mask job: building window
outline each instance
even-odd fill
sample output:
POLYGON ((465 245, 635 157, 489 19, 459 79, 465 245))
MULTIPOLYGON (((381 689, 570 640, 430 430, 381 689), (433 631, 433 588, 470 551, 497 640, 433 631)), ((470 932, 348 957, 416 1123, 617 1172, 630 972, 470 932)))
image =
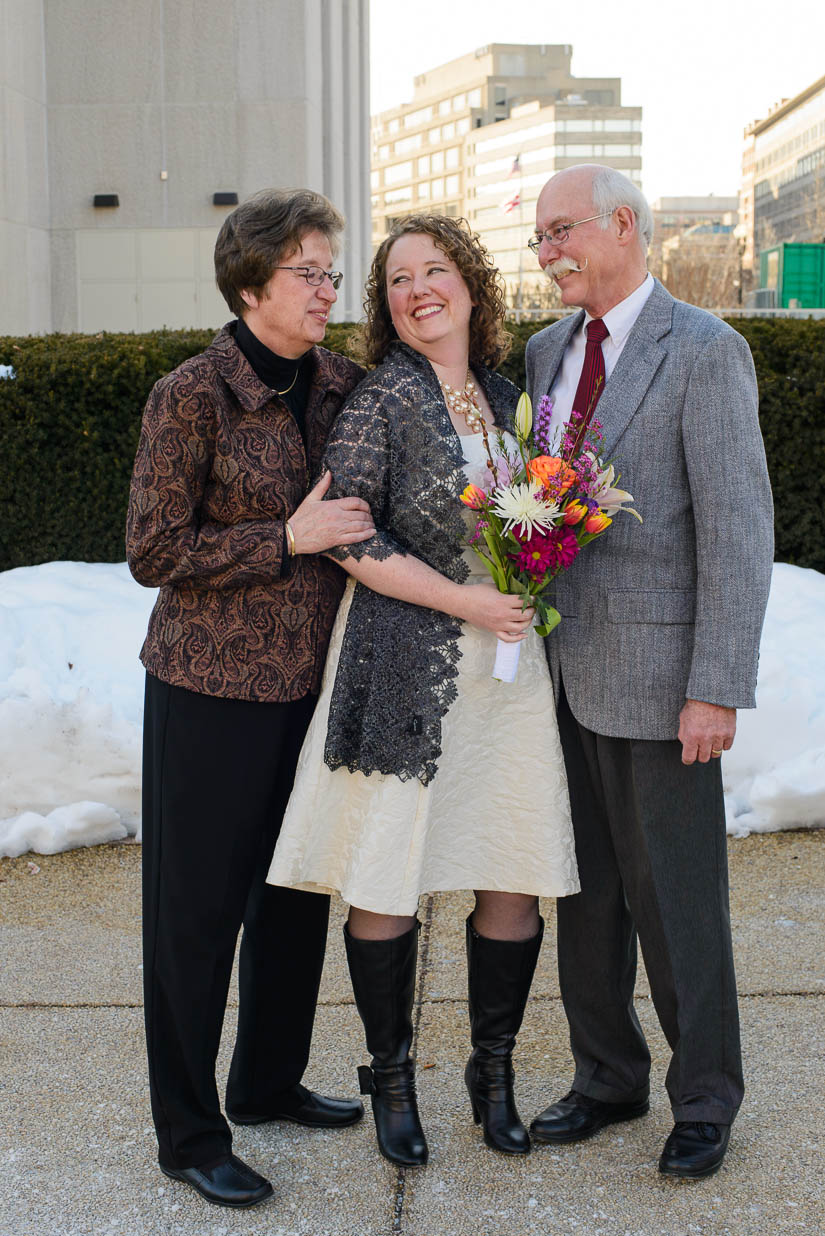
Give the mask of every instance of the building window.
POLYGON ((378 188, 380 184, 380 177, 378 171, 372 171, 370 176, 371 188, 374 189, 378 188))
POLYGON ((457 195, 460 191, 460 179, 458 175, 450 175, 445 178, 445 191, 447 196, 457 195))
POLYGON ((453 110, 460 111, 464 109, 466 105, 466 95, 462 93, 453 97, 452 103, 453 105, 453 110))
POLYGON ((387 144, 380 146, 378 150, 378 157, 383 160, 390 158, 390 146, 387 144))
POLYGON ((433 180, 431 185, 433 198, 439 199, 444 197, 444 182, 443 178, 438 178, 433 180))
POLYGON ((411 161, 402 163, 391 166, 384 169, 384 181, 385 185, 394 185, 406 180, 411 180, 413 174, 411 161))
POLYGON ((388 126, 388 133, 393 134, 400 132, 400 121, 397 117, 389 121, 388 126))
POLYGON ((421 156, 417 161, 417 174, 420 176, 425 176, 430 174, 430 155, 421 156))
POLYGON ((385 193, 385 202, 388 206, 412 199, 412 186, 408 185, 385 193))
POLYGON ((475 88, 467 93, 467 105, 472 108, 478 108, 482 106, 482 93, 481 88, 475 88))
POLYGON ((496 84, 494 87, 494 102, 496 107, 501 106, 506 104, 507 95, 506 90, 506 85, 500 84, 496 84))
POLYGON ((426 181, 420 182, 417 187, 417 197, 422 200, 430 198, 430 184, 426 181))
POLYGON ((421 147, 422 137, 420 133, 413 136, 400 139, 394 143, 394 154, 399 155, 405 154, 421 147))
POLYGON ((451 169, 459 167, 460 163, 459 152, 459 147, 452 147, 446 151, 446 168, 451 169))
POLYGON ((455 202, 449 202, 451 203, 446 203, 443 209, 444 214, 449 217, 458 217, 459 213, 459 204, 455 202))
POLYGON ((432 154, 431 159, 431 167, 433 172, 440 172, 444 170, 445 161, 444 158, 444 151, 437 151, 432 154))
POLYGON ((416 127, 431 119, 432 115, 432 107, 428 106, 409 113, 404 118, 404 127, 408 129, 416 127))
POLYGON ((469 132, 471 127, 470 117, 464 117, 456 123, 457 136, 461 136, 469 132))
POLYGON ((454 122, 450 122, 442 127, 442 140, 446 141, 454 138, 456 127, 454 122))
POLYGON ((429 140, 430 144, 437 144, 441 139, 441 128, 437 127, 429 131, 429 140))
POLYGON ((439 102, 438 107, 438 115, 441 116, 449 114, 451 110, 451 99, 444 99, 439 102))

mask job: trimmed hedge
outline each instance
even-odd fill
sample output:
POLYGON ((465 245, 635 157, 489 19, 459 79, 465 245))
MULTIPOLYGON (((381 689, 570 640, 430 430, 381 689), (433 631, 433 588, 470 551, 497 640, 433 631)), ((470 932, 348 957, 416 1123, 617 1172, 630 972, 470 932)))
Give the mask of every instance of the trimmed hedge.
MULTIPOLYGON (((120 561, 124 556, 123 536, 128 489, 143 405, 156 379, 208 345, 212 331, 164 331, 138 335, 62 335, 0 339, 0 365, 12 365, 16 378, 0 381, 0 570, 53 560, 120 561)), ((760 414, 776 504, 776 558, 825 572, 825 320, 735 319, 731 323, 750 343, 760 384, 760 414)), ((524 347, 529 336, 546 323, 509 324, 515 343, 501 370, 520 386, 524 383, 524 347)), ((353 326, 337 324, 328 329, 326 345, 342 353, 353 326)), ((720 519, 733 516, 720 494, 720 519)))

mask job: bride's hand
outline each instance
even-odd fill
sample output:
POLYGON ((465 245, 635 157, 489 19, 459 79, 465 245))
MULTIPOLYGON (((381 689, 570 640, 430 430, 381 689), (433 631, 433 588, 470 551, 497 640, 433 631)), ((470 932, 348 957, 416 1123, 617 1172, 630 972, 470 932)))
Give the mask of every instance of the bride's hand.
POLYGON ((477 627, 492 631, 504 642, 518 643, 525 638, 532 623, 535 611, 532 607, 523 610, 521 596, 500 593, 492 584, 464 584, 462 588, 462 612, 457 615, 477 627))

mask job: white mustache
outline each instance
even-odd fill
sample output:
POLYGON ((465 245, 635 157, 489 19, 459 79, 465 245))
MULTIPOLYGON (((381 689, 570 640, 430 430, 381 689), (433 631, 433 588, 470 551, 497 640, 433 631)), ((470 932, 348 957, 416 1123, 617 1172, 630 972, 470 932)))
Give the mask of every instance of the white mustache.
POLYGON ((586 258, 583 266, 578 266, 573 259, 562 257, 556 261, 548 264, 544 267, 544 271, 547 276, 551 278, 559 278, 568 273, 581 273, 588 268, 588 259, 586 258))

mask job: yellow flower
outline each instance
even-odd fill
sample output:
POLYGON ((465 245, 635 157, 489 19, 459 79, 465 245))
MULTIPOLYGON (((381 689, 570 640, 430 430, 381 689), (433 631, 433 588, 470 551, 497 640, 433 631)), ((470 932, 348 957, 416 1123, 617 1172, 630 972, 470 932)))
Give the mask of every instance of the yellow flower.
POLYGON ((587 533, 599 533, 606 529, 613 521, 603 510, 597 510, 590 515, 585 521, 584 526, 587 533))
POLYGON ((566 525, 574 525, 580 523, 583 518, 587 513, 588 509, 586 505, 578 500, 574 499, 568 503, 564 509, 563 520, 566 525))
POLYGON ((529 396, 526 392, 522 392, 517 404, 515 415, 515 427, 517 436, 522 442, 525 441, 532 427, 533 419, 532 404, 529 396))

